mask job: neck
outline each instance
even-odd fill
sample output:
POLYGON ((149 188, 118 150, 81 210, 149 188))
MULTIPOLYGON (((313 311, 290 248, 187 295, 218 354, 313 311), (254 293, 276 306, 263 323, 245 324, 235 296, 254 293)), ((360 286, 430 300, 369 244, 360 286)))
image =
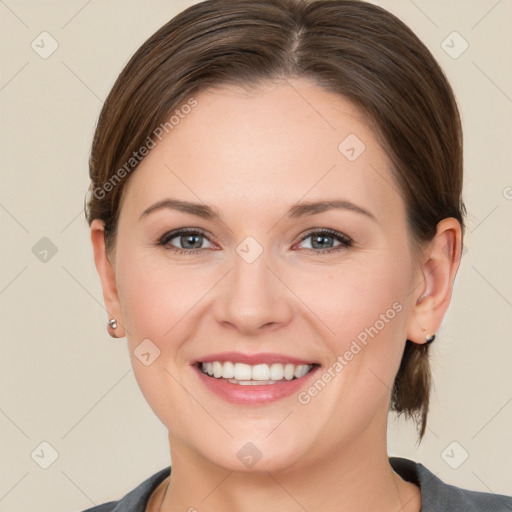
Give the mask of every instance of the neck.
POLYGON ((232 510, 238 512, 247 512, 257 509, 273 512, 285 510, 329 510, 359 512, 374 510, 384 511, 418 512, 421 507, 421 495, 418 487, 401 479, 391 468, 387 453, 386 436, 377 443, 370 429, 355 442, 351 442, 330 451, 328 456, 303 464, 296 464, 283 470, 269 471, 264 470, 243 472, 225 469, 205 459, 175 438, 169 437, 171 447, 172 479, 162 487, 159 512, 191 511, 214 512, 221 510, 232 510))

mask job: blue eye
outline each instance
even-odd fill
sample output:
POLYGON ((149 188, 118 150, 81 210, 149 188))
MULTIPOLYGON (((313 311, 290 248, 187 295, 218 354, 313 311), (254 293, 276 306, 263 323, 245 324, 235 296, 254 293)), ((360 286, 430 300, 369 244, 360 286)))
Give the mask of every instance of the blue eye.
POLYGON ((353 240, 345 235, 330 229, 319 229, 315 230, 311 230, 309 233, 302 237, 299 243, 303 242, 308 239, 311 239, 310 246, 305 248, 307 251, 311 251, 316 254, 328 254, 333 252, 351 247, 353 244, 353 240), (335 241, 338 241, 337 245, 335 245, 335 241))
MULTIPOLYGON (((178 254, 198 255, 209 249, 208 245, 203 245, 209 243, 213 245, 203 231, 197 228, 184 228, 164 234, 159 240, 157 245, 162 246, 178 254)), ((311 238, 309 246, 301 249, 316 255, 322 255, 349 248, 353 245, 353 240, 347 236, 334 230, 326 229, 315 229, 306 233, 294 247, 311 238)))
POLYGON ((197 229, 183 229, 167 233, 159 240, 158 244, 166 247, 180 254, 188 253, 193 254, 197 254, 203 252, 204 247, 203 242, 207 240, 205 234, 201 231, 197 229), (174 245, 171 241, 177 239, 179 246, 174 245))

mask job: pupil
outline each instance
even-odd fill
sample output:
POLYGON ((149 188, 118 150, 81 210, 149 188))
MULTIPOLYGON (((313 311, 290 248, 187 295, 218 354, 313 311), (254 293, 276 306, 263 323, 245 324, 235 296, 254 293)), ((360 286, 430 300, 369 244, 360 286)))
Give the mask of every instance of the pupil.
MULTIPOLYGON (((199 239, 201 235, 195 235, 191 234, 191 235, 182 236, 181 239, 182 243, 186 246, 188 243, 192 244, 193 248, 200 248, 201 246, 201 241, 198 242, 198 238, 199 239)), ((187 247, 185 248, 189 248, 191 247, 187 247)))
POLYGON ((319 244, 319 247, 322 248, 326 246, 325 241, 326 243, 326 239, 328 244, 328 241, 333 237, 321 235, 317 235, 319 236, 313 237, 313 242, 312 244, 314 248, 315 246, 315 244, 319 244))

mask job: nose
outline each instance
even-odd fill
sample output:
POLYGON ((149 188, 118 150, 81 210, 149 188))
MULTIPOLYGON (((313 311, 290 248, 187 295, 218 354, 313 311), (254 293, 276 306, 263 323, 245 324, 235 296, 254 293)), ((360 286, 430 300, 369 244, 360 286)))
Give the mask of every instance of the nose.
POLYGON ((264 331, 271 331, 287 325, 291 320, 293 315, 292 294, 279 274, 273 268, 264 251, 255 261, 249 263, 235 253, 233 260, 234 268, 227 275, 218 289, 214 309, 216 320, 225 327, 238 330, 241 335, 253 336, 264 331))

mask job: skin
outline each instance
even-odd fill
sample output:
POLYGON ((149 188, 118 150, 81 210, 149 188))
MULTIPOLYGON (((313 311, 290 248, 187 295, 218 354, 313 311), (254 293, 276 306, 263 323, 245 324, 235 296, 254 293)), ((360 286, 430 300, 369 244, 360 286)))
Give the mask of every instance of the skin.
POLYGON ((130 178, 124 191, 115 249, 106 255, 102 223, 96 219, 91 226, 91 236, 107 312, 118 320, 117 336, 127 336, 134 373, 146 400, 169 431, 173 483, 165 480, 152 496, 147 511, 218 511, 283 510, 420 511, 420 489, 394 473, 387 458, 386 431, 391 389, 407 339, 424 344, 426 333, 436 333, 448 307, 460 259, 461 229, 453 217, 439 222, 436 237, 417 253, 413 253, 404 202, 393 179, 389 160, 362 114, 347 101, 304 79, 266 83, 251 91, 232 86, 203 91, 195 96, 199 105, 150 152, 130 178), (267 405, 236 406, 222 400, 204 387, 190 365, 192 360, 218 351, 275 352, 318 362, 324 371, 349 349, 352 341, 398 301, 402 308, 307 406, 292 396, 267 405), (303 218, 287 218, 285 214, 297 201, 317 201, 343 198, 370 212, 376 219, 348 209, 334 209, 303 218), (169 197, 208 205, 217 210, 222 220, 203 218, 164 207, 140 218, 146 208, 169 197), (341 249, 327 254, 313 244, 310 230, 328 228, 342 233, 354 240, 352 247, 341 246, 335 237, 324 247, 341 249), (205 231, 200 253, 177 236, 164 247, 157 242, 166 233, 179 228, 197 228, 205 231), (367 148, 353 163, 337 149, 348 134, 356 134, 367 148), (146 367, 136 358, 133 351, 146 338, 159 348, 161 355, 146 367), (264 250, 250 265, 235 250, 250 235, 264 250), (249 441, 261 451, 261 459, 251 468, 244 467, 236 453, 249 441), (171 248, 188 250, 188 254, 176 254, 171 248))

